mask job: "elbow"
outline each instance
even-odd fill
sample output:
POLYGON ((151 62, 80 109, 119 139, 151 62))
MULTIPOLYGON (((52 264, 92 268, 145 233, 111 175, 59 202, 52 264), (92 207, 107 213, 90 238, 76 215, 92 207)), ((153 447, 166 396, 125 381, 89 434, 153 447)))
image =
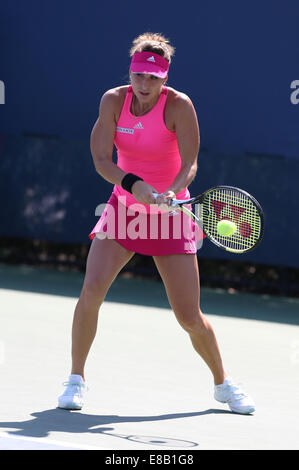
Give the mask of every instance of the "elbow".
POLYGON ((194 179, 197 173, 197 171, 198 167, 197 162, 193 162, 195 163, 190 164, 189 171, 188 170, 191 180, 193 180, 194 179))
POLYGON ((197 172, 197 167, 198 169, 197 162, 194 162, 191 166, 190 170, 189 171, 189 184, 195 179, 197 172))
POLYGON ((109 168, 105 165, 103 161, 95 163, 95 169, 97 173, 98 174, 103 178, 108 181, 110 181, 109 178, 109 168))
POLYGON ((105 156, 103 152, 100 152, 93 147, 91 147, 91 153, 95 169, 100 174, 105 165, 105 163, 107 160, 106 154, 105 156))
POLYGON ((193 173, 192 174, 197 172, 197 161, 193 161, 195 162, 184 162, 182 165, 181 169, 189 173, 193 173))
POLYGON ((103 166, 104 161, 103 159, 97 158, 93 158, 94 165, 95 169, 98 174, 102 175, 103 171, 103 170, 104 164, 103 166))

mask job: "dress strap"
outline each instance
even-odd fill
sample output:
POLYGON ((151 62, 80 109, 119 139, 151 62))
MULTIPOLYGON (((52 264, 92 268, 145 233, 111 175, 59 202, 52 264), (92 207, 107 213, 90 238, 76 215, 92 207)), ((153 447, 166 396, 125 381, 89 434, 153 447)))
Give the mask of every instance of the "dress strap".
POLYGON ((127 114, 130 113, 130 109, 133 96, 133 90, 131 84, 128 88, 123 105, 122 112, 123 114, 123 112, 127 114))

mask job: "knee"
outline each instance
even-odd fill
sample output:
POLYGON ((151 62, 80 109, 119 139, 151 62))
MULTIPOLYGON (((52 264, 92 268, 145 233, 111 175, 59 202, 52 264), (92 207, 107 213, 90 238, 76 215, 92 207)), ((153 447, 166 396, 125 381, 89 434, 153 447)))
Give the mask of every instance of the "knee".
POLYGON ((192 334, 203 334, 206 330, 206 324, 204 320, 204 318, 200 311, 200 310, 197 311, 189 313, 185 312, 181 315, 176 315, 179 322, 182 327, 187 333, 192 334))
POLYGON ((103 302, 107 292, 107 289, 104 288, 104 283, 100 282, 102 281, 98 279, 91 279, 89 280, 85 280, 83 286, 81 293, 80 299, 88 303, 96 303, 100 305, 103 302))

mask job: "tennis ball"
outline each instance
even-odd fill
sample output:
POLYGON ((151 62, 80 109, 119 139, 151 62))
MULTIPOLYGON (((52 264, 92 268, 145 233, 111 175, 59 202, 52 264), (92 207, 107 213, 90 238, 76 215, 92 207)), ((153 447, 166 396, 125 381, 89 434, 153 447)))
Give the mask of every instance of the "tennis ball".
POLYGON ((229 220, 224 219, 220 221, 219 221, 217 225, 217 230, 219 235, 226 237, 231 236, 236 232, 237 227, 235 223, 229 220))

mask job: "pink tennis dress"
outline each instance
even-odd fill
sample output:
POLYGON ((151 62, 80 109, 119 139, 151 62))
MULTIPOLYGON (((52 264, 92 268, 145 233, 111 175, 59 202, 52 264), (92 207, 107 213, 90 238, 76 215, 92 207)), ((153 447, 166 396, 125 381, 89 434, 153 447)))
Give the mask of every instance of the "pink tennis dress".
MULTIPOLYGON (((100 238, 113 238, 128 250, 141 254, 154 256, 181 253, 196 253, 198 240, 203 236, 197 225, 187 216, 180 211, 171 214, 158 209, 156 205, 140 204, 132 195, 120 186, 115 185, 111 196, 108 201, 100 218, 89 236, 91 240, 96 236, 100 238)), ((168 130, 164 121, 164 112, 168 90, 167 86, 163 88, 157 104, 144 116, 134 116, 130 111, 133 94, 132 86, 129 86, 117 125, 114 141, 117 151, 117 164, 124 172, 136 174, 149 184, 155 188, 158 193, 164 193, 171 184, 181 168, 181 159, 175 132, 168 130)), ((186 199, 190 197, 190 191, 186 188, 175 196, 179 199, 186 199)))

